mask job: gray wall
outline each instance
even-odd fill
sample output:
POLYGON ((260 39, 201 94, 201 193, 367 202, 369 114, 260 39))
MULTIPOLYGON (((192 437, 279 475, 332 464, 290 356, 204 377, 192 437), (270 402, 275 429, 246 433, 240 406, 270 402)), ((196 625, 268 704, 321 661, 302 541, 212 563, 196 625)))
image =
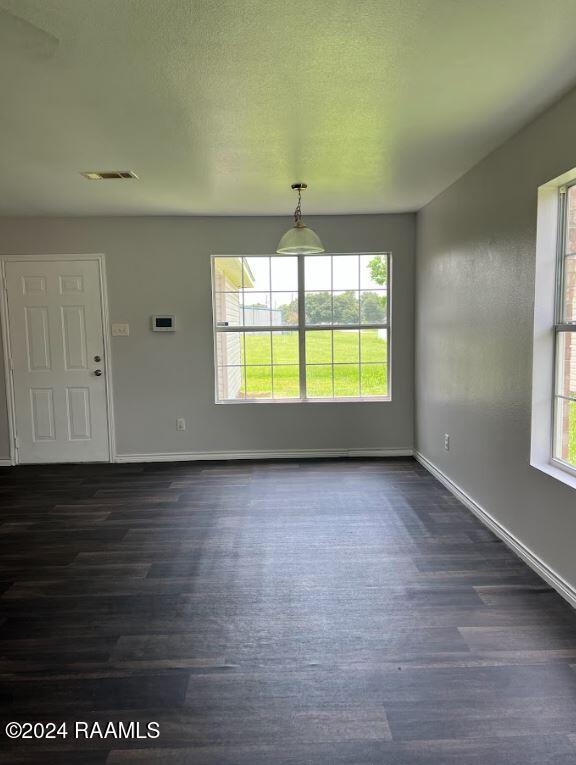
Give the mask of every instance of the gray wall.
POLYGON ((576 491, 529 465, 530 444, 531 378, 537 186, 576 166, 576 90, 483 161, 418 213, 417 293, 416 298, 416 448, 559 574, 576 586, 576 491), (443 449, 443 433, 451 435, 451 451, 443 449))
MULTIPOLYGON (((290 217, 276 218, 17 218, 0 220, 0 250, 1 254, 68 253, 106 253, 111 321, 129 321, 132 334, 127 338, 112 338, 117 451, 122 454, 211 451, 354 448, 412 448, 413 439, 413 286, 415 215, 328 216, 307 219, 323 239, 327 251, 391 251, 393 255, 393 402, 353 403, 214 405, 210 253, 268 254, 290 222, 290 217), (163 312, 176 313, 180 328, 175 334, 150 332, 150 314, 163 312), (185 417, 188 431, 175 431, 175 418, 185 417)), ((0 382, 0 458, 9 455, 3 375, 0 382)))

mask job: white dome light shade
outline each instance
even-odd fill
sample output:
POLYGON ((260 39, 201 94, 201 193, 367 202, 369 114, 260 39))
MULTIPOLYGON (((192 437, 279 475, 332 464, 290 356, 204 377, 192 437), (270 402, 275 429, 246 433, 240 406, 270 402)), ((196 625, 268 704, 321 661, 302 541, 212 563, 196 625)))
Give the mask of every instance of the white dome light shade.
POLYGON ((304 224, 302 219, 301 204, 301 192, 307 188, 307 183, 299 182, 291 185, 292 189, 297 191, 298 195, 298 202, 294 214, 294 225, 282 237, 275 251, 279 254, 292 255, 302 255, 320 253, 325 251, 321 241, 315 232, 304 224))
POLYGON ((292 255, 321 253, 325 251, 321 241, 315 232, 299 221, 283 235, 278 245, 276 252, 280 254, 292 255))

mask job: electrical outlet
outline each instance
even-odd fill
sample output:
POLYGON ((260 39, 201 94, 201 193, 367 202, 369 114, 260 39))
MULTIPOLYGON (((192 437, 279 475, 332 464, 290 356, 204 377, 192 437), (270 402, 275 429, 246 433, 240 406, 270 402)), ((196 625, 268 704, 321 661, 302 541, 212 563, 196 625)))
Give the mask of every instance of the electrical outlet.
POLYGON ((450 435, 448 434, 444 434, 444 449, 447 451, 451 450, 450 449, 450 435))
POLYGON ((186 429, 186 422, 184 418, 178 418, 176 421, 176 429, 179 431, 185 431, 186 429))

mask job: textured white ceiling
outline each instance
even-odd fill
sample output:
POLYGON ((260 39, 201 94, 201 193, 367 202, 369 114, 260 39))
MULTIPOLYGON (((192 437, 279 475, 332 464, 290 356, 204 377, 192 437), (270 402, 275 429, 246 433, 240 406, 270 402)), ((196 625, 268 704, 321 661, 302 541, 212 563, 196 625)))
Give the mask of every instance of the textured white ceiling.
POLYGON ((0 0, 0 137, 0 214, 290 214, 295 204, 289 183, 305 179, 310 187, 304 199, 304 213, 382 212, 416 210, 576 82, 576 0, 234 0, 0 0), (90 169, 133 169, 141 181, 88 182, 77 173, 90 169))

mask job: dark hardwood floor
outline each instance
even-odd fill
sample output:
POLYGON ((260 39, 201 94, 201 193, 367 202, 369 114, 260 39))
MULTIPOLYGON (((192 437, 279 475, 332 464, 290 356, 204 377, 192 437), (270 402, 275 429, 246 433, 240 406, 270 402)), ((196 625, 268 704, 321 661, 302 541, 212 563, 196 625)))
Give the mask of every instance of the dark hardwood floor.
POLYGON ((576 616, 569 607, 412 459, 383 460, 18 467, 0 470, 1 554, 0 664, 3 712, 0 759, 4 763, 259 765, 576 765, 576 616), (130 740, 109 738, 10 741, 3 732, 7 720, 98 723, 159 722, 160 738, 130 740))

